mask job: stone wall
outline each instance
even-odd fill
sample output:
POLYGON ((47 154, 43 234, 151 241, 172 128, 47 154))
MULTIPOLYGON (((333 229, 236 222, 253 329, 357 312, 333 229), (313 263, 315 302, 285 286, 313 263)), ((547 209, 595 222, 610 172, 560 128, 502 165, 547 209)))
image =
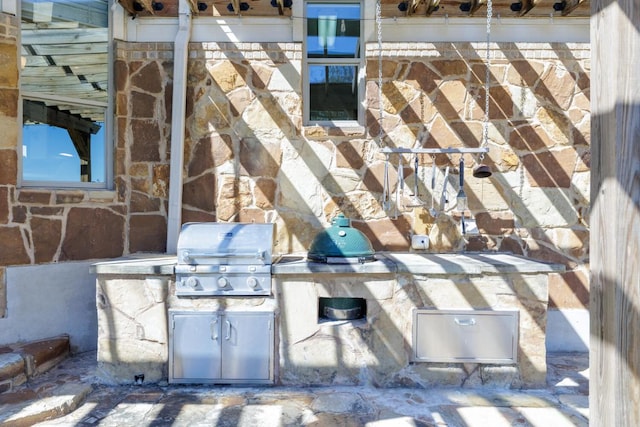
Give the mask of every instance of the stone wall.
MULTIPOLYGON (((367 121, 365 129, 306 127, 302 125, 301 88, 301 46, 296 44, 192 44, 190 56, 183 220, 274 221, 277 225, 276 253, 304 252, 315 234, 340 210, 371 238, 377 250, 408 250, 410 232, 430 234, 433 251, 478 250, 504 250, 566 265, 567 273, 551 277, 551 305, 566 308, 584 307, 588 299, 589 103, 589 45, 501 44, 491 47, 489 154, 486 160, 495 173, 488 181, 470 177, 475 158, 466 157, 466 192, 481 235, 463 239, 459 231, 459 215, 447 204, 446 215, 431 216, 428 209, 431 198, 428 180, 433 160, 441 171, 447 164, 455 171, 459 157, 419 157, 419 193, 426 206, 411 207, 410 191, 406 191, 395 220, 395 208, 385 213, 381 205, 385 157, 379 153, 381 147, 414 147, 418 139, 425 147, 480 147, 484 113, 484 87, 483 44, 384 44, 382 52, 383 92, 383 119, 379 121, 377 45, 367 46, 367 121), (382 140, 377 139, 382 121, 382 140)), ((412 157, 402 158, 406 188, 413 189, 412 157)), ((396 190, 398 157, 391 156, 391 193, 396 190)))
POLYGON ((12 15, 0 13, 0 136, 0 188, 0 241, 4 243, 0 247, 0 318, 5 317, 6 313, 6 286, 4 278, 4 258, 9 254, 5 248, 7 239, 13 240, 21 236, 14 227, 6 227, 9 221, 11 213, 11 207, 10 200, 14 194, 17 175, 17 154, 16 150, 18 134, 17 122, 18 100, 18 50, 17 44, 18 26, 18 19, 12 15))
MULTIPOLYGON (((466 193, 481 234, 465 240, 459 235, 459 218, 451 205, 436 218, 429 214, 431 157, 419 157, 420 198, 426 206, 410 207, 414 180, 411 157, 403 158, 406 192, 396 218, 380 206, 385 160, 380 147, 412 147, 418 139, 425 147, 478 146, 481 142, 484 95, 483 44, 383 44, 383 100, 382 141, 378 141, 377 45, 367 46, 366 126, 347 129, 302 126, 302 45, 294 43, 192 43, 189 58, 183 205, 183 221, 268 221, 277 223, 277 253, 304 252, 315 234, 340 210, 353 219, 354 225, 367 233, 378 250, 407 250, 410 232, 431 234, 434 251, 475 250, 508 250, 534 258, 563 263, 568 272, 550 277, 551 307, 583 308, 588 300, 589 105, 589 45, 500 43, 492 47, 489 163, 495 172, 490 179, 480 180, 470 177, 475 158, 466 157, 466 193)), ((0 237, 0 265, 29 264, 122 256, 133 252, 165 252, 172 87, 172 44, 117 42, 115 70, 115 191, 50 190, 17 188, 17 62, 15 17, 1 16, 14 29, 1 35, 0 106, 0 237)), ((456 174, 457 158, 435 157, 441 171, 448 162, 456 174)), ((398 158, 392 155, 390 177, 395 191, 398 158)))

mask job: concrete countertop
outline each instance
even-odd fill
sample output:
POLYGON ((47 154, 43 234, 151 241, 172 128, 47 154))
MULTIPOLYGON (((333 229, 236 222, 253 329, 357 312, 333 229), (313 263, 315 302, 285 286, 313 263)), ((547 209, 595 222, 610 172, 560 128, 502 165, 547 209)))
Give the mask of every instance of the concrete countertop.
POLYGON ((176 256, 163 254, 140 254, 92 264, 89 272, 99 274, 126 275, 173 275, 176 262, 176 256))
MULTIPOLYGON (((464 274, 472 275, 487 274, 542 273, 562 272, 566 270, 563 265, 539 261, 508 253, 486 252, 462 253, 412 253, 383 252, 375 254, 376 261, 354 264, 329 264, 307 261, 305 255, 284 255, 272 265, 272 274, 275 276, 325 273, 330 274, 389 274, 393 273, 431 275, 441 275, 464 274)), ((134 275, 173 275, 176 262, 175 255, 145 254, 132 256, 96 263, 91 266, 91 272, 98 274, 134 275)))
POLYGON ((376 255, 376 261, 359 264, 337 264, 329 265, 321 263, 309 262, 303 256, 285 255, 272 266, 272 272, 273 276, 286 275, 322 273, 367 273, 371 274, 388 273, 396 273, 434 275, 466 274, 470 275, 489 274, 540 273, 563 272, 565 269, 563 265, 543 262, 508 253, 487 252, 467 253, 413 253, 381 252, 376 255))

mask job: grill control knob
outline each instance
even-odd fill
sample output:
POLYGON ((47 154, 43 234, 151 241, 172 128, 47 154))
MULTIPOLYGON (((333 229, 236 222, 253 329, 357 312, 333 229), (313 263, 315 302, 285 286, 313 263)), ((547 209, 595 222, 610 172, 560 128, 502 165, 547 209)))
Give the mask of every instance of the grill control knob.
POLYGON ((197 288, 199 284, 199 280, 196 277, 192 276, 190 277, 188 277, 186 281, 186 286, 191 287, 189 288, 195 289, 197 288))
POLYGON ((248 278, 247 279, 247 284, 250 288, 255 289, 258 287, 259 283, 259 281, 254 277, 250 277, 248 278))
POLYGON ((227 287, 229 283, 228 279, 224 277, 220 277, 217 282, 217 284, 219 288, 223 288, 227 287))

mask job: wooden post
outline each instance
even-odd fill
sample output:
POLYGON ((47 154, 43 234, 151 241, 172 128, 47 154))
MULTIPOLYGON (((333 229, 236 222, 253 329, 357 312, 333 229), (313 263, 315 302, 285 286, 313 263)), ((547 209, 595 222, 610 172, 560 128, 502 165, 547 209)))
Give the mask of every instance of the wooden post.
POLYGON ((590 425, 600 427, 640 426, 640 8, 637 0, 591 0, 591 35, 592 55, 591 92, 591 148, 592 152, 591 177, 591 274, 590 415, 590 425))

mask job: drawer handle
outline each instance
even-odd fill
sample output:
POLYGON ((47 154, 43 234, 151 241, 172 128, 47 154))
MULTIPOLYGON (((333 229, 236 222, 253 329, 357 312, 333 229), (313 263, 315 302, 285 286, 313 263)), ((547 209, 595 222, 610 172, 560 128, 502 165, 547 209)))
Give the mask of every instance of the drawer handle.
POLYGON ((475 318, 471 318, 463 319, 455 318, 455 323, 459 325, 460 326, 472 326, 476 324, 475 318))

